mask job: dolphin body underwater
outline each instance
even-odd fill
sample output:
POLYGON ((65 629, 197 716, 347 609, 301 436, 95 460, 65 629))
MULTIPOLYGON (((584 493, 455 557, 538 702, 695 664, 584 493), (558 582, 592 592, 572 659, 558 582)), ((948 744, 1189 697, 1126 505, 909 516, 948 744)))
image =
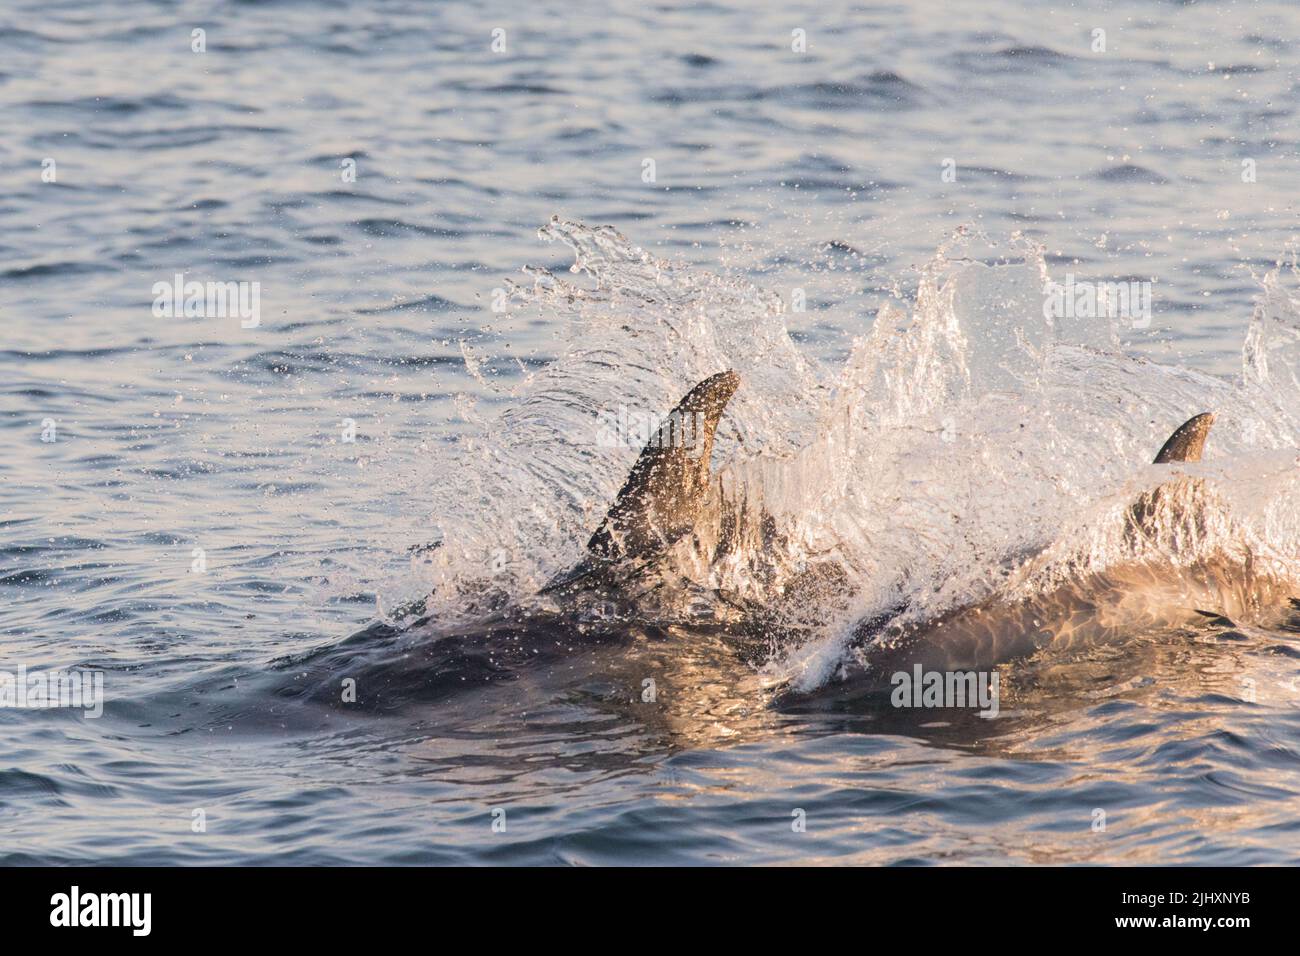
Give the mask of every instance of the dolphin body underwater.
MULTIPOLYGON (((723 371, 700 382, 680 401, 642 450, 608 512, 588 541, 583 558, 538 590, 531 605, 492 609, 475 623, 444 628, 427 616, 401 628, 378 622, 341 643, 293 664, 299 673, 278 694, 337 703, 338 674, 359 675, 370 709, 390 712, 413 698, 429 702, 483 684, 514 680, 526 670, 576 671, 582 654, 602 645, 619 646, 643 637, 667 638, 671 627, 652 624, 656 608, 672 607, 673 597, 692 588, 688 575, 676 574, 671 563, 685 551, 709 564, 780 537, 768 515, 747 523, 727 505, 710 465, 716 429, 741 380, 735 372, 723 371)), ((810 688, 788 679, 774 688, 773 701, 780 710, 874 700, 890 689, 890 676, 919 667, 928 672, 983 672, 1047 648, 1069 652, 1116 640, 1141 628, 1186 626, 1288 605, 1292 592, 1263 569, 1195 550, 1205 535, 1205 505, 1215 500, 1208 480, 1177 472, 1139 496, 1118 516, 1133 560, 1113 563, 1100 572, 1069 574, 1071 555, 1049 548, 1027 559, 1010 586, 977 603, 909 620, 907 605, 861 621, 853 627, 835 676, 810 688), (1143 561, 1151 548, 1186 560, 1143 561)), ((812 566, 782 581, 764 601, 711 594, 737 656, 753 665, 805 635, 771 610, 847 584, 839 567, 812 566)), ((1155 467, 1199 461, 1215 416, 1204 412, 1177 428, 1155 457, 1155 467)))

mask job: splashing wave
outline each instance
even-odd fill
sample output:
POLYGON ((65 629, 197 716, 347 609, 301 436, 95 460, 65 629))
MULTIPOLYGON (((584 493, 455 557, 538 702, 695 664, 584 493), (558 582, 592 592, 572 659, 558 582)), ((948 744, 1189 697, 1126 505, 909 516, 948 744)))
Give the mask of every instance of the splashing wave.
POLYGON ((466 407, 473 427, 436 463, 429 484, 439 546, 425 551, 409 579, 394 584, 388 600, 433 592, 427 608, 451 619, 494 602, 522 601, 573 560, 621 486, 646 432, 620 426, 664 414, 696 382, 721 369, 736 369, 745 383, 726 414, 714 457, 720 508, 765 518, 743 552, 710 557, 688 543, 680 547, 675 571, 710 591, 779 606, 790 580, 813 564, 835 569, 823 606, 786 609, 822 621, 821 632, 791 658, 799 668, 834 659, 854 621, 906 604, 911 615, 937 614, 1002 592, 1024 596, 1103 572, 1119 562, 1185 561, 1189 542, 1172 523, 1135 553, 1119 516, 1136 495, 1169 477, 1148 462, 1170 430, 1193 414, 1212 409, 1218 418, 1205 464, 1188 467, 1207 482, 1181 512, 1198 514, 1192 552, 1266 564, 1279 578, 1300 579, 1300 522, 1295 455, 1300 394, 1300 303, 1285 290, 1281 266, 1264 277, 1245 343, 1242 375, 1234 381, 1126 355, 1118 347, 1114 319, 1045 318, 1042 289, 1050 276, 1040 248, 1017 238, 991 256, 979 254, 986 240, 959 230, 924 269, 914 302, 887 302, 840 368, 811 360, 794 344, 784 324, 785 301, 749 282, 690 269, 656 258, 614 231, 556 219, 540 235, 569 245, 585 285, 530 267, 530 282, 510 285, 511 308, 534 311, 557 328, 557 357, 509 393, 504 411, 488 417, 466 407))

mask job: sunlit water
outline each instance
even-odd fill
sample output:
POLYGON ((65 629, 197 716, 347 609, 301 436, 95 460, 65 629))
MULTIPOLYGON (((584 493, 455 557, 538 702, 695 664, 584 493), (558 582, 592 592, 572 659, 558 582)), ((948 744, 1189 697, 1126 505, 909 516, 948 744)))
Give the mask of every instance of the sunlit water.
POLYGON ((850 656, 852 622, 905 600, 918 616, 1116 561, 1115 511, 1157 480, 1145 465, 1174 426, 1197 411, 1219 414, 1201 475, 1215 484, 1206 548, 1300 577, 1296 278, 1291 271, 1297 173, 1296 59, 1300 18, 1287 4, 958 4, 818 5, 813 10, 553 4, 15 3, 0 18, 0 669, 82 667, 104 673, 105 714, 0 709, 0 858, 10 862, 459 862, 1282 863, 1300 857, 1300 647, 1286 617, 1217 621, 1007 665, 1000 718, 858 706, 835 712, 773 706, 774 686, 823 687, 850 656), (420 664, 485 601, 520 603, 577 556, 635 457, 636 445, 593 442, 601 413, 662 414, 698 379, 728 366, 743 375, 714 455, 724 481, 781 518, 784 546, 695 579, 763 597, 762 577, 814 556, 847 570, 852 591, 798 611, 821 626, 759 661, 712 628, 659 619, 571 628, 535 666, 474 657, 426 674, 420 664), (1040 270, 1059 280, 1152 282, 1151 321, 1043 323, 1040 270), (154 283, 186 279, 259 282, 261 318, 155 316, 154 283), (405 623, 421 598, 435 620, 401 636, 368 623, 405 623), (358 705, 339 701, 346 677, 358 680, 358 705), (1046 567, 1017 563, 1047 547, 1046 567))

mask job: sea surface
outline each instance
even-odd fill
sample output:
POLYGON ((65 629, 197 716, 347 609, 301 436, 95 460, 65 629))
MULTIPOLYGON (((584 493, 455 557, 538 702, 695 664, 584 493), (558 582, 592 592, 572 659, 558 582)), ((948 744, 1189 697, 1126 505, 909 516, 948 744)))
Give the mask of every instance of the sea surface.
MULTIPOLYGON (((1201 517, 1214 551, 1300 579, 1300 285, 1293 267, 1300 177, 1300 8, 1285 2, 738 3, 5 1, 0 18, 0 670, 101 674, 104 709, 0 707, 0 862, 11 864, 1275 864, 1300 862, 1300 642, 1294 622, 1264 614, 1176 628, 1134 626, 1122 641, 1006 664, 1001 715, 779 704, 778 691, 814 692, 837 679, 855 621, 904 601, 935 613, 995 594, 1028 556, 1053 548, 1092 570, 1114 556, 1103 518, 1153 481, 1148 462, 1174 427, 1198 411, 1218 412, 1203 475, 1223 492, 1201 517), (743 380, 721 428, 713 466, 785 517, 799 546, 849 570, 847 591, 799 610, 815 622, 799 643, 741 655, 719 630, 641 614, 557 631, 544 662, 437 657, 450 629, 473 637, 476 615, 524 601, 576 559, 634 460, 645 430, 696 382, 727 367, 743 380), (1045 271, 1056 282, 1136 283, 1149 291, 1149 313, 1046 322, 1038 289, 1045 271), (173 278, 256 286, 257 311, 169 309, 173 278)), ((727 569, 725 585, 762 590, 752 566, 727 569)))

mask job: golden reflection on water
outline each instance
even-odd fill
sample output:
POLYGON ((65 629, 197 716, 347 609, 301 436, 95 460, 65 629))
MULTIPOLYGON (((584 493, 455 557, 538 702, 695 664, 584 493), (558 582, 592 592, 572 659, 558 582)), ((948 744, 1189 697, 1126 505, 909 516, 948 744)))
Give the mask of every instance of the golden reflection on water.
POLYGON ((415 741, 404 752, 425 771, 469 789, 454 798, 490 804, 546 803, 603 785, 625 800, 629 790, 681 822, 662 839, 701 839, 697 826, 724 844, 770 815, 772 844, 761 847, 763 859, 800 863, 979 862, 1152 864, 1204 859, 1205 847, 1223 845, 1242 855, 1269 846, 1268 827, 1285 828, 1300 814, 1294 657, 1276 649, 1292 646, 1290 635, 1218 629, 1138 639, 1067 660, 1045 656, 1002 668, 1002 716, 988 721, 971 712, 898 710, 878 700, 827 713, 783 713, 770 705, 762 676, 738 659, 722 636, 674 633, 588 658, 591 673, 550 700, 534 696, 573 674, 557 667, 536 685, 522 681, 487 691, 438 732, 415 741), (788 824, 792 808, 805 808, 809 828, 796 842, 788 824), (646 678, 655 680, 654 700, 641 699, 646 678), (1272 754, 1271 766, 1260 766, 1259 751, 1272 754))

